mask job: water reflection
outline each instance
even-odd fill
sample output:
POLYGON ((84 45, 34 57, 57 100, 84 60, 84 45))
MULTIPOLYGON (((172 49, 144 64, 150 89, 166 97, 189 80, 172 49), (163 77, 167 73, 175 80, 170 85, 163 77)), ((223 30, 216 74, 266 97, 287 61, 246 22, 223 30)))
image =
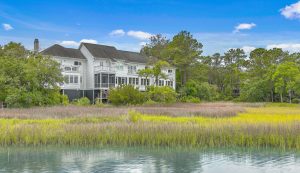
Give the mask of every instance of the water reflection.
POLYGON ((10 148, 6 149, 0 149, 0 172, 32 172, 34 173, 47 172, 112 172, 199 172, 211 173, 212 172, 230 172, 241 172, 245 173, 252 172, 287 172, 296 173, 300 172, 300 155, 292 152, 281 152, 274 150, 223 150, 219 149, 215 150, 189 150, 171 149, 127 148, 99 148, 95 149, 71 148, 10 148))

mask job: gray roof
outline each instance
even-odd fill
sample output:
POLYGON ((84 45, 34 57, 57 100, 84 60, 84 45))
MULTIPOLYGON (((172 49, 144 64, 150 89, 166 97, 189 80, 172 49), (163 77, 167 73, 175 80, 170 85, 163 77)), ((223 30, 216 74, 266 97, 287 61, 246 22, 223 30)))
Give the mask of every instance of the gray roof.
POLYGON ((86 43, 82 43, 82 45, 84 45, 94 57, 99 58, 108 58, 112 60, 118 59, 120 60, 124 60, 128 62, 132 62, 145 63, 147 62, 147 57, 140 54, 141 53, 125 51, 117 50, 115 47, 111 46, 102 45, 96 44, 86 43))
POLYGON ((54 45, 40 52, 43 53, 41 54, 55 56, 66 57, 73 58, 86 59, 79 49, 66 48, 57 44, 54 45))
POLYGON ((147 59, 148 59, 147 57, 139 53, 135 52, 126 51, 118 50, 121 55, 122 53, 122 59, 124 59, 126 61, 131 62, 146 63, 147 63, 147 59))

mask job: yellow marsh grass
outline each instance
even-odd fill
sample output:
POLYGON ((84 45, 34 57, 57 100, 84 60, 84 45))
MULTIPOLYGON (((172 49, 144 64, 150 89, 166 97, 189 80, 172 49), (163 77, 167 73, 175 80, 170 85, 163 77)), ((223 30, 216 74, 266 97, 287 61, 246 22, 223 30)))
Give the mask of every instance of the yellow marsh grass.
POLYGON ((249 108, 245 108, 246 111, 235 116, 215 117, 208 117, 194 116, 188 117, 185 115, 181 117, 175 116, 151 115, 147 115, 139 113, 133 110, 127 114, 109 116, 105 115, 101 116, 72 117, 50 118, 42 119, 39 117, 35 119, 4 118, 0 119, 0 145, 4 146, 11 145, 114 145, 137 146, 143 145, 158 146, 210 147, 275 147, 285 149, 300 149, 300 107, 269 107, 249 108))

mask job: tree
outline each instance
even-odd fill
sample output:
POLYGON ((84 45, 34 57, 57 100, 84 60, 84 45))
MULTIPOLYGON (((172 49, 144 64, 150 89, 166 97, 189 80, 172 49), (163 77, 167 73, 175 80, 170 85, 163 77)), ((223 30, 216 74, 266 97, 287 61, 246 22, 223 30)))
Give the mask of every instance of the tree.
POLYGON ((174 36, 172 41, 167 45, 165 55, 171 64, 177 67, 179 74, 180 72, 180 77, 177 81, 182 85, 184 85, 187 81, 189 77, 190 68, 189 67, 199 61, 202 50, 203 45, 196 40, 198 39, 194 39, 192 35, 189 32, 185 31, 181 31, 181 32, 174 36))
POLYGON ((275 91, 280 94, 280 101, 283 102, 283 95, 284 93, 288 93, 289 97, 289 101, 291 104, 292 99, 292 95, 294 88, 295 90, 296 79, 298 79, 300 72, 299 67, 293 62, 286 62, 281 64, 276 68, 276 70, 274 74, 273 73, 272 79, 274 80, 275 86, 275 91))
MULTIPOLYGON (((158 34, 156 35, 151 37, 150 39, 150 43, 148 43, 144 46, 142 48, 140 52, 140 53, 149 57, 150 57, 150 64, 155 64, 158 60, 167 61, 167 59, 165 59, 164 53, 165 49, 169 42, 170 41, 160 34, 158 34)), ((168 57, 167 55, 166 57, 168 57)))
POLYGON ((44 105, 48 105, 59 104, 61 101, 61 96, 59 93, 59 85, 63 80, 61 73, 59 64, 55 61, 48 57, 44 57, 40 55, 36 55, 30 54, 27 50, 23 51, 23 46, 19 44, 14 43, 10 43, 7 45, 5 45, 0 57, 0 101, 7 103, 11 107, 24 107, 44 105))
POLYGON ((159 62, 155 63, 154 67, 152 68, 152 72, 155 79, 155 84, 157 87, 159 79, 166 79, 167 77, 165 73, 163 73, 162 69, 169 66, 169 63, 165 61, 157 61, 159 62))

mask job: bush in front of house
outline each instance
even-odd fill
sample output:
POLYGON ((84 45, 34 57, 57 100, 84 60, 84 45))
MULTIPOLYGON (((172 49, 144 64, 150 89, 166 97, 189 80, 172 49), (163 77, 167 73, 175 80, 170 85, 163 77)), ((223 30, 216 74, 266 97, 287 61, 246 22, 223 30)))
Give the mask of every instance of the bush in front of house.
POLYGON ((109 101, 114 105, 135 105, 142 104, 148 100, 147 94, 142 92, 141 92, 133 86, 131 85, 125 85, 118 87, 111 90, 108 97, 109 101))
POLYGON ((200 98, 191 96, 185 96, 181 98, 180 101, 186 103, 200 103, 201 102, 200 98))
POLYGON ((176 102, 176 97, 177 95, 175 91, 171 88, 167 86, 160 87, 156 87, 152 86, 150 88, 149 86, 148 94, 150 99, 155 102, 162 103, 172 103, 176 102))
POLYGON ((90 100, 86 97, 83 97, 74 101, 74 104, 80 106, 87 106, 91 104, 90 100))

